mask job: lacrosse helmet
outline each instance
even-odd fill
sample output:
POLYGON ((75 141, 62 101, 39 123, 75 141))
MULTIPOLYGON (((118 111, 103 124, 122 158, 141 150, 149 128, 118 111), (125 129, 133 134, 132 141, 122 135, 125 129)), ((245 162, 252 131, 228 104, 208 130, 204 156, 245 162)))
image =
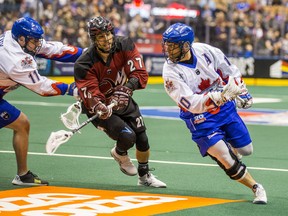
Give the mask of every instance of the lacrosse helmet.
POLYGON ((24 51, 30 54, 35 55, 40 49, 42 45, 42 41, 44 32, 40 24, 35 20, 29 17, 24 17, 15 21, 12 27, 11 34, 12 32, 12 36, 17 42, 19 37, 24 36, 25 38, 25 43, 24 47, 22 47, 24 51), (33 41, 36 46, 36 48, 32 51, 28 50, 27 48, 27 44, 29 40, 36 40, 36 41, 41 43, 35 44, 35 41, 33 41))
POLYGON ((163 39, 162 44, 163 48, 163 52, 166 58, 168 59, 168 58, 174 63, 176 63, 185 55, 187 51, 185 52, 183 51, 183 47, 185 43, 187 44, 191 47, 192 44, 194 40, 194 33, 193 28, 189 26, 182 23, 176 23, 172 25, 163 33, 163 39), (174 44, 172 48, 173 50, 174 48, 174 54, 172 50, 168 52, 167 49, 167 43, 172 43, 174 44), (173 59, 169 58, 169 55, 171 56, 172 52, 174 56, 173 59))
POLYGON ((114 26, 111 21, 101 16, 97 16, 89 20, 87 24, 88 28, 88 34, 91 41, 100 51, 107 53, 107 51, 104 51, 101 47, 97 41, 97 40, 96 36, 103 33, 109 33, 109 32, 113 35, 112 42, 111 50, 109 51, 114 50, 115 46, 114 39, 114 26))

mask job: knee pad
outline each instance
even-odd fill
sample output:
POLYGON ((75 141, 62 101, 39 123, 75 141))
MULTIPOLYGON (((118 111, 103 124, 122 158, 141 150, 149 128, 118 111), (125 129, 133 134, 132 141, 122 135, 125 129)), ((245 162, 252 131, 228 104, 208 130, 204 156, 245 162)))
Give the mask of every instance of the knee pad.
POLYGON ((136 146, 137 150, 141 151, 139 152, 144 152, 150 149, 150 148, 147 135, 146 132, 147 131, 144 131, 137 134, 136 142, 136 146))
POLYGON ((246 165, 241 162, 242 161, 236 160, 234 164, 231 168, 227 169, 225 169, 226 174, 233 180, 241 180, 245 175, 247 170, 246 165))
POLYGON ((121 150, 126 151, 134 146, 134 145, 136 141, 136 135, 134 131, 130 128, 126 127, 120 132, 117 142, 117 145, 121 150))
POLYGON ((229 152, 232 158, 235 162, 234 162, 233 166, 228 169, 226 169, 224 165, 214 157, 210 155, 209 155, 212 159, 216 161, 217 163, 225 172, 232 180, 240 180, 245 176, 247 169, 245 164, 244 164, 240 161, 239 160, 236 155, 233 154, 229 148, 229 152))

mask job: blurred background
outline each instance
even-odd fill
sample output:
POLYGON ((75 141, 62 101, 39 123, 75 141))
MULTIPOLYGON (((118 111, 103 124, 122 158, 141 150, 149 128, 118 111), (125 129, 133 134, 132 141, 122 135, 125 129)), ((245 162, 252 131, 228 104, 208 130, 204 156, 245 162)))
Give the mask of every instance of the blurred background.
MULTIPOLYGON (((208 43, 221 49, 240 68, 244 77, 281 78, 288 78, 288 0, 250 0, 246 1, 218 0, 181 0, 175 1, 167 0, 55 0, 0 0, 0 32, 10 29, 16 19, 23 16, 30 16, 37 20, 44 27, 46 40, 55 40, 81 47, 88 47, 90 42, 87 33, 86 24, 89 19, 95 16, 104 16, 113 22, 116 34, 131 37, 134 41, 143 55, 149 75, 160 76, 164 59, 162 54, 161 35, 168 26, 177 22, 183 22, 193 27, 195 31, 195 41, 208 43)), ((39 60, 40 73, 44 75, 73 75, 73 66, 66 63, 56 63, 45 60, 39 60)))

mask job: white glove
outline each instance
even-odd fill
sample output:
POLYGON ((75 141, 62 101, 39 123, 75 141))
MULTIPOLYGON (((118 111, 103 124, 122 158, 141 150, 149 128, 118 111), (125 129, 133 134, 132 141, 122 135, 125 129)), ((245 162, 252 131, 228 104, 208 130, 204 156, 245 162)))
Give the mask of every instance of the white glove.
POLYGON ((246 87, 245 83, 242 81, 240 85, 239 85, 242 91, 242 93, 236 97, 236 104, 238 108, 247 109, 251 107, 253 103, 253 99, 249 92, 248 93, 248 89, 246 87))
POLYGON ((69 85, 67 91, 67 93, 65 94, 72 96, 77 100, 81 99, 80 98, 79 96, 77 87, 75 82, 74 82, 70 84, 69 85))
POLYGON ((220 106, 227 102, 227 99, 223 96, 221 91, 212 91, 214 92, 209 92, 208 95, 209 97, 213 102, 216 106, 220 106))
POLYGON ((235 83, 234 77, 230 76, 227 84, 224 86, 223 91, 213 91, 208 93, 209 98, 213 101, 216 106, 220 106, 229 101, 233 100, 244 91, 235 83))

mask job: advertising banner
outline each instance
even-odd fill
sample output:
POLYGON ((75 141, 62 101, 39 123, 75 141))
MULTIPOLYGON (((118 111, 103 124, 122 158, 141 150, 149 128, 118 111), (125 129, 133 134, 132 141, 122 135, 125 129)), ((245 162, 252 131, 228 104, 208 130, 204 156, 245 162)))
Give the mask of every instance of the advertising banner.
MULTIPOLYGON (((266 59, 246 58, 240 57, 242 58, 229 58, 229 60, 239 68, 244 78, 267 78, 284 79, 288 79, 288 60, 274 59, 266 59)), ((74 67, 74 63, 65 63, 47 60, 37 58, 38 66, 40 75, 51 76, 73 76, 74 67)), ((165 61, 163 54, 143 54, 143 58, 147 71, 150 76, 162 76, 162 68, 165 61)))

